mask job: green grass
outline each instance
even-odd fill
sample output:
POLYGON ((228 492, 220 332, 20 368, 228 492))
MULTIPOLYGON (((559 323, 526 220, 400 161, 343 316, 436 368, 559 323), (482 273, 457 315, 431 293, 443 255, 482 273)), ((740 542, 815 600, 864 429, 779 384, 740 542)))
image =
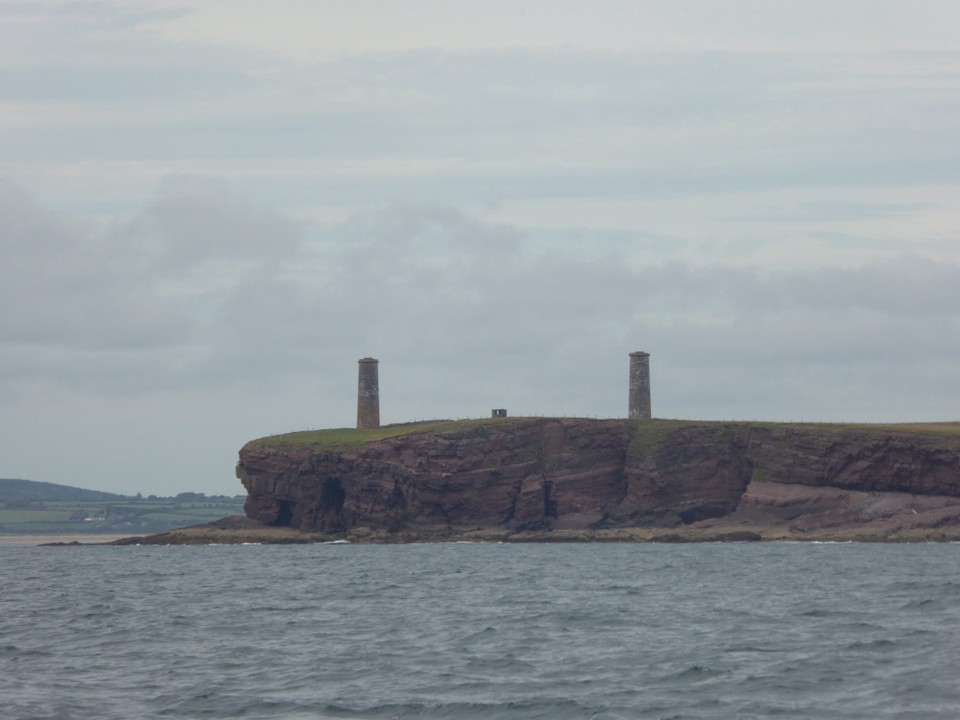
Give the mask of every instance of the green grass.
POLYGON ((0 509, 0 523, 4 524, 9 523, 34 523, 57 522, 64 522, 70 519, 71 512, 63 510, 50 510, 12 509, 0 509))
POLYGON ((760 427, 769 429, 840 430, 857 430, 883 432, 898 432, 955 436, 960 436, 960 422, 877 423, 810 422, 733 420, 729 421, 715 420, 705 421, 693 420, 654 419, 649 421, 632 421, 636 429, 646 428, 670 429, 688 426, 721 426, 760 427))
POLYGON ((128 502, 112 500, 102 503, 60 501, 38 504, 38 507, 22 508, 5 508, 0 505, 0 534, 115 533, 140 534, 147 532, 162 532, 173 528, 213 521, 228 515, 243 514, 242 500, 179 502, 169 499, 151 501, 135 499, 128 502), (98 520, 86 521, 84 517, 96 517, 98 520))
POLYGON ((440 420, 388 425, 375 429, 364 429, 342 428, 295 432, 265 437, 248 442, 244 448, 301 447, 321 451, 345 453, 359 451, 371 443, 388 438, 417 433, 438 433, 476 428, 493 425, 514 425, 525 422, 532 422, 531 418, 485 418, 461 420, 440 420))
MULTIPOLYGON (((387 425, 376 429, 360 430, 352 428, 341 428, 294 432, 265 437, 248 442, 244 449, 266 449, 280 447, 309 449, 314 451, 344 453, 359 452, 375 441, 416 433, 440 433, 480 428, 493 425, 508 426, 539 420, 545 418, 509 417, 455 420, 439 420, 387 425)), ((656 434, 686 427, 714 427, 720 433, 733 428, 750 426, 785 430, 796 429, 832 431, 841 430, 856 430, 880 432, 902 432, 946 436, 960 436, 960 422, 920 423, 833 423, 746 421, 709 421, 666 419, 655 419, 647 421, 630 421, 634 432, 642 435, 651 433, 656 434)), ((562 418, 566 421, 573 421, 577 418, 562 418)))
POLYGON ((956 436, 960 436, 960 422, 940 422, 938 423, 907 423, 868 425, 859 426, 867 429, 874 428, 898 432, 907 432, 956 436))

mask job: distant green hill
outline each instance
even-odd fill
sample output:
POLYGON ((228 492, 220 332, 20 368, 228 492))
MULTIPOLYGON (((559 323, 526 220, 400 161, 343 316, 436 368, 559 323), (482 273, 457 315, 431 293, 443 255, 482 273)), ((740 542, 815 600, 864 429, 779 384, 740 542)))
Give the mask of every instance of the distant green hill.
POLYGON ((0 535, 117 533, 130 535, 163 532, 175 528, 208 522, 230 516, 243 514, 244 496, 208 496, 202 493, 184 492, 172 497, 130 496, 84 489, 52 483, 15 479, 0 479, 0 535))
POLYGON ((37 502, 97 502, 129 499, 128 496, 117 494, 83 489, 54 483, 17 479, 6 479, 0 478, 0 503, 14 501, 37 502))

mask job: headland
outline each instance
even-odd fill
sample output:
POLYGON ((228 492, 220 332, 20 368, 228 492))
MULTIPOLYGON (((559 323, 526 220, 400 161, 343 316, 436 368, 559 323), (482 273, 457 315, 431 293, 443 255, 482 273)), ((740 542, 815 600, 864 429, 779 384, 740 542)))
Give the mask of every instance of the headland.
POLYGON ((242 447, 236 473, 247 491, 246 516, 123 542, 413 542, 455 540, 522 542, 670 542, 744 540, 935 541, 960 540, 960 423, 872 425, 653 420, 529 418, 518 417, 418 423, 370 428, 290 433, 253 440, 242 447))

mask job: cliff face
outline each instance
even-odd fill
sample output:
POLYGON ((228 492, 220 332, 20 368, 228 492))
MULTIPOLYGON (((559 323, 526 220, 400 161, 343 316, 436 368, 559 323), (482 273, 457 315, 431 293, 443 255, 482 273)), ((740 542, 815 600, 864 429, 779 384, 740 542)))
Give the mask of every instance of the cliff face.
POLYGON ((382 438, 355 449, 337 451, 283 436, 248 443, 241 452, 237 473, 248 492, 246 515, 268 524, 331 532, 363 527, 396 530, 425 527, 455 530, 492 527, 507 530, 712 526, 749 527, 780 526, 800 531, 868 524, 892 529, 960 524, 960 433, 913 432, 892 429, 738 423, 687 423, 664 421, 514 419, 487 423, 451 423, 449 428, 382 438))

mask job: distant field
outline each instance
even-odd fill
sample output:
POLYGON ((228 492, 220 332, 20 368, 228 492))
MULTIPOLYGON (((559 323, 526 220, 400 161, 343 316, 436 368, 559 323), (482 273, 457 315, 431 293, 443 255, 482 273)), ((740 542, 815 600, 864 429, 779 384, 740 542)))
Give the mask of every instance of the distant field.
POLYGON ((69 521, 72 512, 65 510, 50 510, 12 509, 0 509, 0 525, 12 524, 46 523, 57 523, 69 521))
POLYGON ((105 501, 71 500, 27 501, 20 499, 0 499, 0 534, 12 535, 31 534, 145 534, 163 532, 171 529, 208 522, 232 515, 242 515, 244 498, 219 496, 208 498, 189 492, 189 498, 163 498, 147 499, 130 497, 105 501))

